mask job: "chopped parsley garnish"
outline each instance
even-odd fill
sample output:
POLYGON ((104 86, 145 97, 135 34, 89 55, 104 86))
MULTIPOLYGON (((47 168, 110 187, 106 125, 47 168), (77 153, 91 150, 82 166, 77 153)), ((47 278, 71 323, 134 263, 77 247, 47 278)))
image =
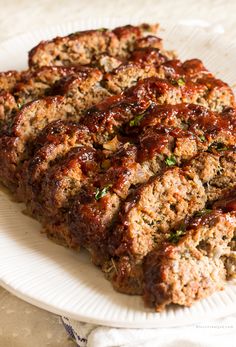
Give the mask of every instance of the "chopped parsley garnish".
POLYGON ((97 188, 96 191, 95 195, 95 199, 98 200, 105 196, 109 190, 111 186, 112 185, 109 185, 101 189, 97 188))
POLYGON ((23 103, 17 103, 17 106, 20 110, 23 106, 23 103))
POLYGON ((227 148, 223 143, 219 142, 220 143, 213 143, 210 145, 208 150, 211 151, 214 149, 217 151, 224 151, 228 150, 228 146, 227 148))
POLYGON ((129 124, 132 128, 132 126, 137 126, 141 123, 140 122, 144 116, 143 114, 139 115, 138 115, 133 118, 129 123, 129 124))
POLYGON ((205 208, 201 210, 195 213, 197 214, 194 214, 198 217, 200 217, 207 214, 211 213, 213 211, 211 209, 207 209, 205 208))
POLYGON ((184 229, 181 229, 177 230, 170 234, 169 238, 168 239, 169 241, 173 243, 177 243, 182 236, 185 235, 186 231, 184 229))
POLYGON ((165 160, 166 165, 171 166, 175 165, 177 163, 176 159, 174 155, 170 155, 172 156, 167 157, 165 160))
POLYGON ((207 141, 206 140, 206 139, 204 135, 200 135, 199 138, 201 142, 207 141))
POLYGON ((184 86, 185 84, 185 80, 183 78, 179 78, 177 81, 177 84, 180 86, 184 86))

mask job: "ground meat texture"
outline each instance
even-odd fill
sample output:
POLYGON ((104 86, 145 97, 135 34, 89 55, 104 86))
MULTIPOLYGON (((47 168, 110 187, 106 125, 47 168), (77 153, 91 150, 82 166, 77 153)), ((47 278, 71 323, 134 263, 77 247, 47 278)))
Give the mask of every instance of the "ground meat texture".
POLYGON ((189 306, 198 300, 206 297, 210 295, 214 292, 224 288, 226 276, 226 270, 224 265, 225 257, 229 252, 229 244, 234 234, 236 227, 236 217, 235 213, 228 213, 224 214, 219 211, 214 211, 203 216, 193 219, 181 239, 175 243, 165 243, 161 249, 155 250, 149 253, 146 258, 144 264, 144 299, 147 304, 159 311, 163 310, 165 306, 171 303, 180 305, 189 306))
POLYGON ((16 116, 10 130, 11 130, 9 135, 2 136, 0 139, 0 157, 3 164, 1 168, 0 176, 2 180, 10 188, 17 184, 16 173, 18 165, 22 163, 27 157, 27 151, 34 139, 43 128, 51 121, 58 119, 69 119, 73 111, 70 105, 64 103, 63 97, 51 97, 35 101, 24 106, 16 116))
MULTIPOLYGON (((155 200, 150 198, 153 191, 150 187, 151 192, 148 191, 147 198, 144 196, 137 197, 136 193, 148 186, 148 182, 135 191, 134 196, 129 196, 126 202, 121 205, 120 217, 116 226, 108 238, 107 243, 116 268, 108 274, 117 290, 127 293, 139 294, 141 290, 142 277, 134 279, 133 273, 139 273, 140 265, 144 256, 153 249, 160 246, 169 236, 170 229, 175 222, 179 223, 178 226, 184 221, 185 217, 189 218, 192 214, 188 211, 182 221, 172 216, 182 211, 181 200, 174 204, 171 199, 176 196, 179 200, 179 195, 173 194, 169 200, 168 195, 172 188, 167 193, 162 192, 166 185, 162 184, 162 189, 159 190, 161 197, 155 200), (154 210, 160 206, 169 213, 165 216, 161 213, 157 214, 158 218, 152 215, 154 210), (127 256, 129 259, 129 264, 126 271, 124 264, 128 264, 127 256), (154 201, 153 205, 148 206, 149 201, 154 201), (170 203, 163 201, 166 197, 170 203), (127 259, 123 261, 124 256, 127 259), (134 287, 131 286, 134 282, 134 287)), ((224 177, 225 173, 218 171, 220 161, 224 156, 215 155, 210 153, 201 153, 191 160, 189 164, 182 168, 186 175, 193 179, 197 177, 203 190, 202 193, 202 207, 206 203, 211 206, 212 202, 208 195, 211 188, 211 182, 214 182, 215 178, 222 175, 224 177)), ((223 198, 225 194, 225 189, 218 190, 217 198, 223 198)), ((200 207, 196 203, 192 205, 196 210, 200 207)), ((178 187, 176 183, 172 182, 174 188, 178 187)), ((184 192, 187 191, 185 186, 184 192)), ((155 179, 153 177, 150 182, 155 179)))
POLYGON ((112 235, 109 245, 112 254, 116 255, 131 254, 137 258, 142 258, 153 248, 155 244, 163 240, 168 232, 169 228, 173 227, 187 216, 204 207, 206 200, 206 195, 202 184, 197 175, 190 177, 188 173, 178 168, 169 169, 163 173, 153 177, 146 183, 136 190, 134 194, 130 196, 123 206, 120 216, 121 220, 116 227, 112 235))
POLYGON ((204 184, 207 195, 208 203, 212 204, 216 200, 220 199, 236 186, 236 175, 235 171, 236 155, 235 151, 231 151, 220 151, 217 153, 203 153, 191 161, 189 168, 189 170, 195 174, 197 173, 204 184))
POLYGON ((102 73, 98 69, 94 69, 90 76, 83 79, 75 75, 71 75, 59 81, 53 93, 54 94, 64 95, 68 104, 72 105, 78 114, 81 114, 83 111, 101 101, 112 94, 108 90, 101 86, 100 82, 102 78, 102 73))
MULTIPOLYGON (((42 179, 46 171, 61 158, 67 154, 72 148, 92 144, 90 135, 87 129, 74 123, 58 121, 56 121, 49 124, 40 134, 35 141, 37 145, 32 149, 32 153, 29 159, 24 162, 18 174, 19 180, 19 185, 17 193, 19 199, 25 201, 32 214, 35 215, 35 209, 36 211, 35 203, 37 200, 40 193, 42 179)), ((36 205, 38 208, 38 203, 36 205)))
POLYGON ((12 91, 15 85, 21 78, 23 73, 13 70, 12 71, 2 72, 0 72, 0 93, 4 92, 2 91, 12 93, 12 91))
POLYGON ((10 124, 11 124, 13 116, 17 113, 18 109, 18 106, 15 99, 13 95, 7 92, 4 92, 0 94, 0 134, 3 134, 7 129, 10 124))
MULTIPOLYGON (((229 244, 230 250, 228 254, 226 256, 224 260, 225 265, 227 273, 227 279, 235 279, 236 277, 236 229, 235 227, 234 235, 230 243, 229 244)), ((223 196, 221 200, 216 201, 213 205, 213 209, 219 209, 223 211, 224 212, 234 212, 235 214, 236 208, 236 187, 233 188, 227 195, 223 196)))
MULTIPOLYGON (((220 114, 212 114, 203 107, 192 105, 177 105, 172 108, 176 111, 170 118, 173 122, 173 115, 176 117, 175 121, 177 125, 181 124, 183 120, 188 123, 188 127, 191 131, 185 130, 178 128, 165 127, 165 121, 168 126, 169 119, 159 120, 159 127, 144 127, 134 139, 136 145, 121 144, 123 149, 114 154, 114 156, 104 162, 109 167, 97 177, 93 183, 93 188, 83 194, 83 198, 84 204, 80 201, 75 204, 79 206, 74 215, 80 225, 78 234, 82 233, 84 238, 88 234, 96 235, 97 244, 99 238, 98 233, 93 231, 95 227, 98 230, 104 230, 101 234, 101 241, 106 239, 106 235, 116 219, 118 209, 122 202, 137 185, 146 181, 162 169, 169 166, 180 165, 198 154, 211 148, 212 143, 219 137, 224 142, 235 143, 235 137, 229 132, 234 130, 233 124, 226 122, 227 127, 223 128, 219 125, 225 123, 220 114), (101 202, 94 199, 95 193, 97 188, 101 189, 105 187, 109 187, 106 197, 106 203, 101 204, 101 202), (91 223, 92 216, 99 214, 100 208, 104 214, 104 219, 100 218, 96 223, 91 223), (117 208, 110 211, 110 203, 115 197, 117 202, 117 208), (205 134, 208 129, 208 136, 202 141, 199 137, 200 134, 205 134), (180 120, 178 117, 178 111, 180 114, 180 120), (134 152, 135 155, 127 155, 134 152), (128 151, 132 149, 133 152, 128 151)), ((204 155, 195 160, 209 173, 208 163, 204 161, 204 155)), ((217 165, 216 172, 218 172, 218 160, 209 154, 206 154, 206 158, 215 160, 217 165)), ((161 113, 166 116, 170 106, 164 106, 161 113)), ((113 141, 103 144, 103 146, 109 149, 113 141)))
MULTIPOLYGON (((55 83, 62 79, 63 76, 74 75, 81 81, 86 79, 89 81, 95 77, 98 71, 100 78, 100 71, 91 68, 81 67, 74 68, 74 67, 43 67, 36 70, 28 70, 21 73, 14 86, 12 86, 12 95, 6 92, 1 94, 1 98, 3 101, 5 109, 1 113, 1 126, 5 133, 7 132, 14 121, 18 111, 21 110, 22 106, 27 103, 47 95, 54 95, 56 91, 53 87, 55 87, 55 83)), ((70 90, 69 87, 63 92, 65 93, 70 90)), ((87 89, 90 87, 89 84, 87 89)), ((81 104, 80 106, 82 110, 81 104)))
POLYGON ((167 61, 168 57, 163 54, 159 49, 149 47, 133 51, 131 56, 128 62, 121 64, 116 68, 109 73, 104 75, 103 83, 109 91, 116 94, 122 92, 126 88, 128 88, 136 84, 138 80, 143 79, 154 76, 156 76, 161 78, 165 75, 160 73, 160 65, 167 61))
MULTIPOLYGON (((128 144, 123 148, 108 159, 105 159, 101 164, 102 169, 106 165, 110 166, 107 169, 105 174, 96 175, 92 182, 83 188, 78 197, 74 202, 70 216, 70 223, 72 232, 75 238, 76 238, 92 252, 93 248, 98 249, 104 244, 109 228, 117 217, 121 200, 121 194, 127 194, 127 185, 129 188, 130 182, 135 183, 135 178, 140 167, 140 166, 136 161, 136 147, 128 144)), ((142 172, 143 181, 149 177, 147 173, 142 172)))
MULTIPOLYGON (((64 83, 65 97, 47 97, 28 104, 21 108, 10 124, 7 137, 0 139, 2 151, 2 156, 10 158, 12 155, 13 165, 12 167, 19 165, 13 161, 17 158, 17 162, 25 160, 25 153, 24 148, 28 146, 39 132, 50 122, 56 119, 66 119, 75 118, 79 119, 79 114, 87 107, 92 105, 103 98, 108 92, 104 89, 97 87, 97 81, 101 79, 101 73, 96 69, 90 69, 90 75, 84 74, 84 73, 80 76, 73 77, 73 81, 70 80, 70 83, 64 83), (4 148, 7 143, 9 148, 4 148), (10 153, 15 152, 14 155, 10 153)), ((15 179, 14 177, 16 168, 10 172, 7 173, 7 168, 10 164, 9 162, 6 168, 1 170, 4 171, 4 175, 2 179, 7 185, 8 178, 11 182, 10 187, 15 179)))
POLYGON ((75 194, 80 190, 81 186, 85 185, 88 179, 90 179, 95 175, 98 168, 98 164, 96 160, 96 152, 92 147, 85 146, 72 149, 68 154, 48 170, 41 181, 41 190, 40 195, 37 199, 41 208, 41 220, 47 232, 52 236, 52 229, 56 234, 57 226, 59 226, 60 237, 64 236, 64 241, 67 246, 73 247, 78 245, 77 240, 74 239, 72 234, 69 232, 67 224, 67 214, 72 200, 75 194))
POLYGON ((137 27, 128 26, 117 28, 111 31, 106 29, 93 30, 74 33, 65 37, 58 37, 50 41, 43 41, 29 52, 29 66, 33 67, 55 65, 84 65, 91 64, 97 55, 104 53, 114 57, 126 58, 132 50, 137 39, 141 38, 143 34, 142 33, 147 30, 156 31, 157 26, 148 26, 144 29, 143 25, 137 27))
POLYGON ((122 256, 118 258, 112 258, 108 261, 104 256, 103 259, 94 258, 101 262, 102 260, 102 270, 105 274, 106 278, 112 282, 113 288, 119 292, 124 293, 131 295, 143 295, 143 268, 142 261, 138 262, 136 260, 132 260, 129 256, 122 256))
POLYGON ((82 185, 86 184, 86 178, 93 177, 96 173, 98 166, 98 160, 96 150, 89 146, 75 147, 63 158, 46 173, 42 183, 42 198, 45 199, 45 206, 44 206, 51 216, 55 216, 57 213, 56 209, 68 207, 71 198, 79 189, 82 185))
POLYGON ((14 85, 13 93, 18 103, 22 107, 26 103, 34 100, 46 95, 50 95, 52 92, 51 90, 55 83, 64 77, 70 75, 75 75, 81 79, 85 78, 93 72, 93 69, 86 68, 62 67, 53 66, 49 67, 45 66, 35 70, 28 70, 23 76, 19 82, 14 85))

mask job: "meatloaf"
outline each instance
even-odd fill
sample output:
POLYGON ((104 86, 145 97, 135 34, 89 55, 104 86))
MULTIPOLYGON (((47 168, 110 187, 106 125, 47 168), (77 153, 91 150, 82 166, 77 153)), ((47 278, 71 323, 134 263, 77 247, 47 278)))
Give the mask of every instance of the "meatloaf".
POLYGON ((138 26, 129 25, 111 30, 103 29, 84 31, 42 42, 29 52, 29 68, 21 72, 11 71, 0 73, 0 179, 15 195, 18 200, 25 203, 29 214, 39 220, 45 233, 54 241, 74 249, 85 248, 90 254, 93 263, 100 267, 105 276, 118 292, 142 295, 146 305, 160 311, 170 304, 189 306, 196 301, 224 288, 226 281, 235 277, 236 260, 236 112, 234 95, 230 87, 211 73, 198 58, 184 61, 178 59, 175 52, 166 50, 161 39, 155 35, 158 25, 143 24, 138 26))

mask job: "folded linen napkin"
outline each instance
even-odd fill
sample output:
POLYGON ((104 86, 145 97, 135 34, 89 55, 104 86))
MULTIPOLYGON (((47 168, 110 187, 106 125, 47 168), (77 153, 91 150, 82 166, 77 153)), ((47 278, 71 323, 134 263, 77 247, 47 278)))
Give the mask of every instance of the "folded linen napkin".
POLYGON ((62 321, 68 333, 75 341, 79 347, 223 347, 236 347, 236 314, 228 317, 212 321, 206 321, 193 325, 180 327, 147 329, 137 329, 117 328, 102 326, 86 323, 79 322, 62 316, 62 321))

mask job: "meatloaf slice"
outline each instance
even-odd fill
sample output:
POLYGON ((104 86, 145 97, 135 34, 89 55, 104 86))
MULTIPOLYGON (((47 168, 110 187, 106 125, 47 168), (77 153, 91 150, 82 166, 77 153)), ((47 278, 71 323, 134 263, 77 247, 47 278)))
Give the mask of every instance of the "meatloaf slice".
POLYGON ((225 267, 225 259, 230 252, 229 244, 232 239, 236 229, 236 212, 224 213, 216 210, 199 217, 193 218, 187 226, 185 230, 175 230, 171 236, 168 243, 164 244, 161 248, 153 251, 148 254, 144 262, 144 299, 147 304, 159 311, 163 310, 165 306, 171 303, 187 306, 191 305, 196 301, 210 295, 214 292, 223 289, 227 275, 227 270, 225 267), (183 236, 179 237, 181 231, 183 236))
POLYGON ((143 79, 154 76, 162 78, 165 78, 165 74, 162 71, 160 65, 172 58, 158 49, 151 47, 137 49, 133 51, 129 60, 124 62, 117 67, 112 70, 108 73, 104 75, 103 84, 110 92, 117 94, 122 92, 126 88, 128 88, 136 84, 138 80, 143 79))
POLYGON ((191 175, 186 171, 176 167, 167 170, 152 178, 138 189, 128 199, 122 208, 120 216, 121 219, 113 232, 109 245, 111 252, 116 255, 127 254, 131 254, 137 258, 142 258, 152 249, 165 238, 170 229, 177 225, 187 216, 192 214, 205 206, 206 200, 206 195, 202 183, 197 175, 191 175))
POLYGON ((73 233, 80 243, 94 252, 94 248, 98 248, 103 249, 100 246, 107 237, 107 233, 110 227, 114 222, 117 217, 122 199, 121 196, 125 197, 131 184, 135 184, 137 179, 144 182, 150 177, 150 173, 141 168, 140 164, 136 161, 137 149, 133 144, 126 143, 122 148, 106 159, 101 164, 102 170, 83 188, 75 199, 70 215, 70 221, 73 231, 73 233), (102 173, 104 167, 105 173, 102 173))
POLYGON ((17 184, 16 175, 17 166, 23 162, 27 157, 27 151, 30 145, 39 132, 46 126, 48 122, 58 119, 69 119, 73 111, 71 106, 64 103, 63 97, 49 97, 44 99, 40 99, 31 103, 25 105, 17 114, 11 127, 9 135, 2 136, 0 139, 0 154, 1 162, 0 175, 1 179, 9 188, 13 188, 17 184))
POLYGON ((44 177, 41 180, 41 189, 40 196, 37 197, 38 206, 40 206, 40 211, 36 212, 41 214, 40 219, 48 236, 54 239, 60 239, 64 245, 77 248, 79 246, 78 239, 74 239, 68 228, 67 219, 70 203, 74 196, 86 182, 94 177, 99 166, 97 159, 97 154, 96 150, 88 146, 80 146, 73 149, 65 156, 48 170, 44 177))
MULTIPOLYGON (((204 207, 206 201, 205 192, 203 187, 197 176, 190 178, 178 168, 174 168, 166 171, 152 178, 146 183, 136 190, 134 194, 130 196, 122 209, 120 213, 121 222, 112 233, 113 237, 108 241, 108 247, 113 250, 117 248, 114 254, 118 255, 129 246, 134 249, 130 252, 138 258, 139 254, 144 254, 158 241, 154 238, 162 237, 172 223, 177 223, 187 215, 195 211, 204 207), (133 232, 129 228, 128 218, 133 218, 132 227, 133 232), (157 227, 160 231, 159 235, 153 236, 157 227), (178 207, 175 206, 178 199, 178 207)), ((75 202, 73 207, 70 221, 72 233, 83 241, 81 242, 93 252, 95 257, 97 256, 96 252, 99 248, 104 250, 109 235, 109 227, 117 216, 118 210, 114 211, 121 202, 116 193, 107 192, 98 199, 96 194, 89 198, 94 201, 94 210, 92 207, 92 202, 86 203, 87 198, 75 202), (103 207, 105 208, 107 218, 104 218, 103 207), (86 225, 90 215, 90 225, 86 225), (108 204, 114 208, 109 209, 108 204), (98 204, 94 200, 100 200, 98 204)))
POLYGON ((149 31, 156 32, 157 28, 157 25, 149 26, 151 25, 146 25, 134 26, 128 25, 126 26, 117 28, 111 31, 107 29, 101 29, 77 32, 64 37, 57 37, 50 41, 43 41, 29 52, 29 66, 34 67, 54 65, 84 65, 91 64, 98 54, 99 55, 105 53, 113 57, 126 58, 133 49, 136 40, 143 37, 143 33, 149 31))
MULTIPOLYGON (((184 63, 179 60, 171 60, 167 53, 165 54, 161 51, 151 47, 134 51, 133 52, 129 61, 122 64, 108 74, 105 74, 103 83, 110 92, 115 93, 119 93, 125 88, 130 87, 136 83, 140 79, 144 79, 150 77, 157 77, 162 79, 166 79, 173 84, 188 88, 191 95, 185 95, 185 98, 189 98, 193 97, 193 83, 200 93, 199 98, 196 102, 205 106, 209 104, 209 107, 218 111, 222 110, 222 105, 232 106, 234 102, 234 99, 232 91, 227 84, 216 78, 206 69, 201 61, 197 59, 188 60, 184 63)), ((186 99, 185 102, 191 102, 186 99)))
POLYGON ((78 67, 49 66, 51 67, 45 66, 35 70, 30 70, 26 71, 20 80, 15 84, 13 89, 13 93, 18 103, 22 107, 26 103, 37 99, 43 96, 46 96, 52 94, 52 88, 56 82, 63 78, 67 76, 74 75, 82 80, 90 77, 94 75, 94 68, 78 67))
POLYGON ((56 121, 51 123, 46 127, 42 131, 35 140, 35 144, 34 144, 29 157, 23 164, 18 173, 19 185, 17 193, 19 199, 26 202, 28 208, 31 212, 34 216, 36 211, 34 205, 38 206, 37 199, 39 197, 42 178, 47 170, 70 151, 74 147, 82 146, 92 144, 90 135, 88 131, 85 127, 77 125, 76 123, 68 122, 56 121))

